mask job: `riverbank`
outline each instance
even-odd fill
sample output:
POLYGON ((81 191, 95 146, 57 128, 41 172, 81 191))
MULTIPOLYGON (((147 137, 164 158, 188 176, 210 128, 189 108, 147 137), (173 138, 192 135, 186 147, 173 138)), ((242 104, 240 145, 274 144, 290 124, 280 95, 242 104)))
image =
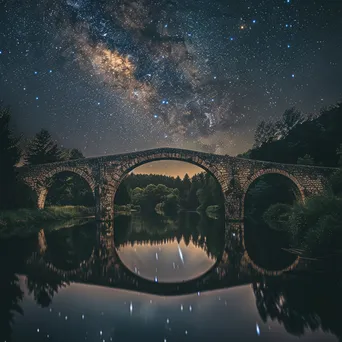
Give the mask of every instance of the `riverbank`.
POLYGON ((114 211, 115 215, 131 215, 131 214, 136 212, 140 212, 140 206, 130 204, 124 205, 116 205, 115 203, 114 207, 114 211))
POLYGON ((41 229, 41 224, 46 224, 58 221, 67 221, 73 219, 77 219, 89 217, 94 217, 94 208, 79 206, 52 206, 44 209, 23 209, 0 211, 0 238, 6 238, 10 236, 17 235, 17 236, 26 235, 33 233, 37 230, 41 229))

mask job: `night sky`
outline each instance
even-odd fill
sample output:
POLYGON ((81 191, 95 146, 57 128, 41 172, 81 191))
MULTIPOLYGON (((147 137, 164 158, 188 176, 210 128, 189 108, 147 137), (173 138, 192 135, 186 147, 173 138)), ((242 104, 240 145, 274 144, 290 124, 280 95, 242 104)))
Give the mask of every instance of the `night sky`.
POLYGON ((295 106, 305 113, 318 112, 321 107, 334 104, 342 98, 342 0, 161 0, 157 1, 137 0, 1 0, 0 5, 0 100, 12 107, 15 129, 29 138, 42 128, 47 128, 62 146, 79 148, 86 156, 120 153, 156 147, 171 146, 235 155, 251 147, 255 128, 259 120, 279 117, 287 108, 295 106))

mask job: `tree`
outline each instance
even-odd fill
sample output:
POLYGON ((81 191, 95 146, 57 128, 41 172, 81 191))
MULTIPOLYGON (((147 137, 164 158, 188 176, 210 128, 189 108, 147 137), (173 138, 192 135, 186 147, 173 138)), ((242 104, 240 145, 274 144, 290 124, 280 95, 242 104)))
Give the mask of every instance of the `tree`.
POLYGON ((82 152, 75 148, 71 149, 70 149, 65 148, 61 150, 61 154, 60 158, 63 160, 73 160, 80 159, 84 158, 84 155, 82 153, 82 152))
POLYGON ((259 147, 265 142, 264 135, 266 122, 263 119, 258 125, 255 132, 254 137, 254 142, 253 147, 255 148, 259 147))
POLYGON ((188 195, 191 185, 191 183, 189 175, 186 173, 184 176, 183 180, 182 181, 182 187, 181 192, 180 190, 182 196, 184 196, 184 197, 188 195))
POLYGON ((173 192, 165 196, 162 203, 158 203, 160 204, 159 206, 160 210, 164 212, 167 215, 172 215, 177 213, 179 206, 179 197, 173 190, 173 192))
POLYGON ((15 138, 10 128, 10 109, 0 107, 0 176, 0 208, 9 208, 14 206, 15 200, 14 196, 15 192, 13 190, 15 186, 16 178, 15 165, 19 162, 20 156, 20 150, 18 146, 20 138, 15 138))
POLYGON ((342 168, 342 144, 340 144, 336 152, 337 152, 338 160, 338 166, 341 166, 342 168))
POLYGON ((281 131, 282 137, 283 137, 287 136, 290 131, 297 125, 303 122, 304 121, 304 117, 303 117, 301 112, 294 107, 291 108, 286 110, 283 114, 280 127, 281 127, 281 131))
POLYGON ((55 162, 61 160, 61 153, 56 143, 54 143, 50 134, 47 130, 42 129, 41 131, 37 133, 33 140, 30 142, 25 158, 27 164, 32 165, 42 164, 55 162))
POLYGON ((305 155, 303 156, 305 157, 299 157, 297 160, 297 164, 304 165, 314 165, 314 161, 312 157, 308 154, 307 154, 305 155))
POLYGON ((270 142, 274 140, 274 137, 277 131, 277 126, 274 122, 269 122, 261 121, 259 125, 257 127, 255 132, 254 141, 255 139, 254 146, 255 148, 259 147, 266 143, 270 142))
POLYGON ((284 231, 286 231, 290 213, 292 209, 290 205, 282 203, 279 203, 272 205, 264 212, 263 217, 264 221, 268 224, 269 227, 275 230, 284 231))
POLYGON ((298 158, 303 158, 307 153, 315 162, 315 164, 325 166, 336 166, 341 160, 342 128, 342 103, 338 103, 337 105, 332 107, 323 109, 318 116, 305 118, 297 111, 293 108, 285 111, 281 120, 276 125, 278 130, 274 138, 268 140, 269 136, 266 122, 261 122, 256 129, 254 148, 249 151, 249 158, 253 159, 277 162, 282 163, 297 163, 298 158))
POLYGON ((192 177, 190 190, 188 195, 186 199, 185 205, 186 209, 192 210, 196 210, 196 209, 199 205, 198 197, 197 196, 197 192, 200 188, 200 184, 199 179, 197 175, 195 175, 192 177))
POLYGON ((342 169, 337 170, 339 171, 334 172, 334 173, 330 178, 330 182, 332 190, 334 195, 341 197, 342 195, 342 169))
POLYGON ((126 205, 131 203, 131 198, 129 190, 125 182, 122 182, 119 187, 115 195, 115 198, 114 203, 118 205, 126 205))

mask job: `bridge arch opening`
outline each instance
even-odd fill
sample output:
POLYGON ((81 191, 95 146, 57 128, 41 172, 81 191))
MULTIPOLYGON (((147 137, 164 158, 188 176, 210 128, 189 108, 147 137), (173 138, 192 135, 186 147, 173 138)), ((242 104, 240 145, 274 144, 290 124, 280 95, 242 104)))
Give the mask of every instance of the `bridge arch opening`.
POLYGON ((81 172, 79 172, 72 170, 65 169, 52 172, 45 177, 45 186, 40 190, 38 198, 38 207, 43 208, 47 206, 69 206, 89 208, 89 213, 94 212, 95 205, 94 188, 94 184, 90 178, 81 172))
POLYGON ((245 257, 257 268, 273 271, 286 270, 290 269, 297 264, 297 258, 292 254, 287 251, 290 246, 289 232, 273 229, 266 223, 264 215, 272 205, 281 204, 280 208, 286 208, 292 205, 297 201, 304 201, 304 193, 298 181, 292 176, 282 171, 274 170, 267 170, 257 174, 249 180, 245 187, 245 192, 243 198, 243 216, 244 220, 242 241, 245 252, 245 257))
POLYGON ((88 223, 76 225, 70 229, 61 229, 44 234, 46 243, 44 252, 42 256, 47 264, 50 264, 52 269, 62 272, 68 273, 79 269, 83 263, 88 262, 92 257, 96 246, 97 232, 97 228, 94 222, 86 222, 88 223))
POLYGON ((164 283, 174 283, 192 280, 201 276, 208 271, 212 269, 221 258, 224 251, 224 198, 220 184, 213 176, 201 167, 177 160, 156 160, 140 163, 139 166, 126 172, 114 198, 114 243, 119 257, 124 266, 133 273, 147 280, 164 283))

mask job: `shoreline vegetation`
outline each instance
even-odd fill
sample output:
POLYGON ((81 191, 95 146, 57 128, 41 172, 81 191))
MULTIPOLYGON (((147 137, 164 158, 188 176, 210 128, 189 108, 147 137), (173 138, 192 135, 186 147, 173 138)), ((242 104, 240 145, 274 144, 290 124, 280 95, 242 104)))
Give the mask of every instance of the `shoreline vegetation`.
POLYGON ((131 174, 125 178, 118 188, 115 198, 114 204, 116 213, 130 214, 131 211, 139 211, 143 214, 152 214, 157 213, 164 216, 174 216, 183 211, 195 211, 199 213, 206 213, 214 218, 220 215, 223 208, 224 199, 219 183, 208 173, 202 172, 190 177, 186 173, 184 178, 152 174, 131 174))
POLYGON ((79 206, 52 206, 42 209, 29 209, 25 208, 13 210, 8 210, 0 211, 0 238, 7 238, 17 236, 26 236, 38 232, 41 228, 42 223, 47 226, 49 230, 56 230, 60 228, 67 227, 69 228, 75 225, 81 224, 82 220, 87 221, 92 218, 94 218, 95 209, 91 207, 79 206))
MULTIPOLYGON (((195 212, 200 214, 204 213, 210 218, 214 219, 218 219, 220 216, 221 207, 218 205, 212 205, 207 207, 204 211, 199 208, 198 208, 194 210, 189 210, 181 208, 178 208, 178 210, 176 214, 183 212, 195 212)), ((139 205, 125 204, 127 205, 114 205, 114 214, 117 215, 131 215, 135 213, 141 213, 141 209, 139 205)), ((160 205, 156 205, 155 212, 160 215, 164 216, 168 216, 163 210, 163 209, 160 205)))

